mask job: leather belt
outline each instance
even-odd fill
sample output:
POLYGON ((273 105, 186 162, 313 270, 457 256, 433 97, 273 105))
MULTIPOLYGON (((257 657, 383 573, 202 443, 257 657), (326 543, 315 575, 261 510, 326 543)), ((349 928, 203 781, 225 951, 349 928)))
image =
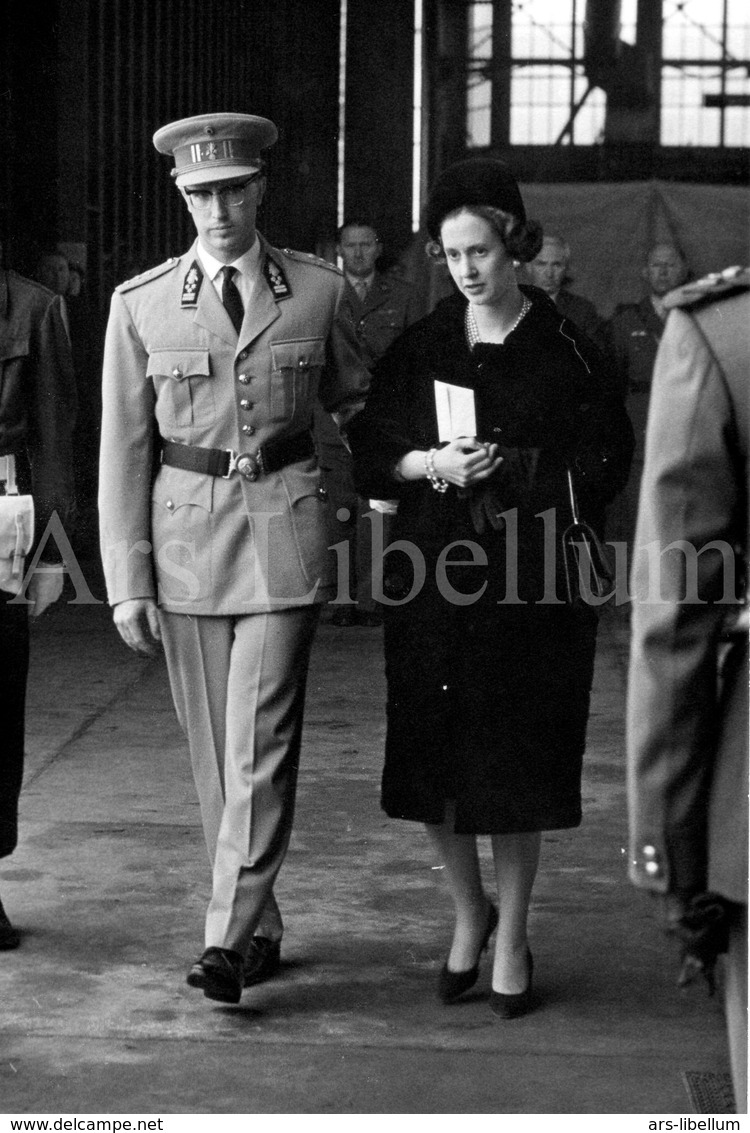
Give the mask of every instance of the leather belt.
POLYGON ((244 478, 252 481, 286 466, 313 456, 316 450, 312 434, 309 430, 293 436, 270 441, 251 453, 239 453, 233 450, 207 448, 182 444, 164 440, 160 461, 165 465, 218 477, 229 478, 235 470, 244 478))

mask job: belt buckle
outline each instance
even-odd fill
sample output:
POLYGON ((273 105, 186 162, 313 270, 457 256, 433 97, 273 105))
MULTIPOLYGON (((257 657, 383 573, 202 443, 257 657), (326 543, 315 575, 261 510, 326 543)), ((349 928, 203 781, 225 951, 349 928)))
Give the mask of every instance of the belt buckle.
POLYGON ((251 481, 257 480, 262 471, 262 465, 259 459, 254 454, 246 453, 242 453, 237 455, 235 466, 239 475, 245 479, 251 481))
POLYGON ((237 468, 237 460, 239 455, 235 450, 229 449, 224 451, 226 451, 229 457, 228 467, 226 473, 222 475, 223 479, 228 480, 237 468))

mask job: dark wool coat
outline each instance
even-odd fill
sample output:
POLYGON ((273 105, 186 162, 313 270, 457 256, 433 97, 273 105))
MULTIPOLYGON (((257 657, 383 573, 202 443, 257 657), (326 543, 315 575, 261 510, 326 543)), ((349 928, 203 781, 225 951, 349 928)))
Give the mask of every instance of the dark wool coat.
POLYGON ((597 348, 558 313, 552 301, 535 288, 523 288, 533 300, 532 309, 502 345, 480 344, 470 352, 464 333, 465 299, 448 297, 395 343, 376 367, 367 406, 349 427, 358 491, 372 498, 397 498, 400 503, 390 540, 407 542, 385 556, 387 732, 382 802, 388 815, 431 823, 442 822, 446 798, 456 800, 456 832, 486 834, 572 827, 580 822, 580 780, 595 646, 596 612, 567 604, 559 537, 571 518, 565 465, 573 469, 583 517, 600 525, 604 506, 626 482, 633 440, 629 421, 607 378, 597 348), (438 445, 433 382, 438 379, 474 389, 479 440, 499 442, 505 460, 487 488, 439 493, 425 480, 398 484, 392 468, 406 452, 438 445), (491 521, 505 512, 498 531, 491 521))

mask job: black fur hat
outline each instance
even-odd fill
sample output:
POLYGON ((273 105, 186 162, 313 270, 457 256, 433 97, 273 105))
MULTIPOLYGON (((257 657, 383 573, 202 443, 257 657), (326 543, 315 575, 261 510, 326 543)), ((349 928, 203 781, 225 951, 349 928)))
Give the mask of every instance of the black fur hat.
POLYGON ((445 217, 457 209, 481 206, 497 209, 511 216, 514 220, 502 237, 507 249, 521 261, 531 260, 538 252, 542 242, 542 228, 535 220, 527 221, 526 212, 518 185, 508 166, 500 159, 476 158, 462 161, 447 167, 438 177, 431 190, 426 207, 425 220, 429 235, 435 241, 439 241, 441 225, 445 217))

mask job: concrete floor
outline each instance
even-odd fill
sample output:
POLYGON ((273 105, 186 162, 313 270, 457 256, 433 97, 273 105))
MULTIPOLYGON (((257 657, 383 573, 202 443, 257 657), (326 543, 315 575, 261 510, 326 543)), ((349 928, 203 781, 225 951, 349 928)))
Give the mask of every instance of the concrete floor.
POLYGON ((676 956, 655 925, 653 902, 626 882, 623 728, 626 631, 621 620, 609 615, 602 624, 584 784, 585 818, 580 830, 547 833, 530 924, 540 1009, 521 1019, 502 1023, 488 1012, 489 960, 474 993, 448 1009, 436 1000, 435 983, 450 939, 451 915, 439 870, 420 826, 388 820, 377 803, 385 721, 380 629, 320 627, 313 658, 295 833, 277 891, 287 921, 282 973, 275 980, 246 992, 238 1008, 215 1005, 185 985, 186 967, 200 953, 209 874, 186 749, 173 715, 163 662, 137 659, 120 644, 105 606, 67 604, 46 615, 34 628, 27 771, 20 847, 0 864, 0 894, 23 939, 21 949, 0 955, 0 1107, 5 1113, 564 1114, 692 1113, 681 1073, 728 1071, 721 1006, 700 989, 678 992, 676 956))

